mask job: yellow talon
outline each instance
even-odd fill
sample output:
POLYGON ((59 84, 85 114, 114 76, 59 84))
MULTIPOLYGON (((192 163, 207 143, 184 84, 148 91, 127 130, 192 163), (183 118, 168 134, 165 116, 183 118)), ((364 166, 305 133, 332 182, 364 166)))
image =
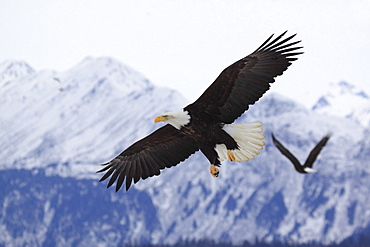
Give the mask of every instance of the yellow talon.
POLYGON ((219 169, 216 168, 215 165, 211 164, 210 168, 210 172, 213 177, 218 177, 219 173, 219 169))
POLYGON ((234 155, 231 150, 227 150, 228 160, 233 161, 237 160, 236 159, 234 155))

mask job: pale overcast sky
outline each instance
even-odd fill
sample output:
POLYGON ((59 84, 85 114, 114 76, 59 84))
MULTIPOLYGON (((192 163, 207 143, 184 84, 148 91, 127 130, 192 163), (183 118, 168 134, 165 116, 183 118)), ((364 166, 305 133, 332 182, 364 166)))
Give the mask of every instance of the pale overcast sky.
POLYGON ((324 1, 252 0, 173 1, 167 0, 147 1, 118 0, 106 1, 38 0, 32 1, 22 0, 8 1, 0 0, 0 62, 7 59, 24 60, 37 70, 49 69, 59 71, 67 70, 88 56, 110 56, 132 67, 142 73, 155 84, 177 89, 190 101, 195 100, 213 81, 224 68, 253 51, 272 33, 279 34, 287 29, 289 34, 297 33, 297 39, 303 40, 304 53, 273 86, 272 90, 307 104, 320 95, 324 84, 344 80, 363 88, 370 93, 370 51, 369 47, 370 31, 370 0, 353 1, 335 0, 324 1))

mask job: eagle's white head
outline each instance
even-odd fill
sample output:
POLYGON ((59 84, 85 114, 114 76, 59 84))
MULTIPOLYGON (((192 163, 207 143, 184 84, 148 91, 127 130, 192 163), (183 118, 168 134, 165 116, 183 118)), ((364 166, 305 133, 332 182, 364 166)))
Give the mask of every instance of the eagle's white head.
POLYGON ((154 120, 155 123, 163 121, 170 124, 176 128, 179 129, 189 123, 191 118, 188 112, 181 109, 181 110, 173 112, 167 112, 161 115, 157 116, 154 120))

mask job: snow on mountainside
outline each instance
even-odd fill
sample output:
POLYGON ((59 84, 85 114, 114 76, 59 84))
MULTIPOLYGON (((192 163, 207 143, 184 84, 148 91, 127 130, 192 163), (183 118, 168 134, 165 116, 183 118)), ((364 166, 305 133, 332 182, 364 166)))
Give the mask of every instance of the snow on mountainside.
POLYGON ((172 104, 179 105, 184 102, 183 98, 177 93, 172 90, 154 87, 151 83, 140 74, 110 58, 87 58, 72 69, 61 73, 50 71, 45 71, 29 74, 11 83, 0 83, 0 126, 2 127, 0 149, 1 167, 26 168, 51 166, 64 172, 78 174, 95 171, 97 162, 107 161, 126 145, 153 130, 154 124, 148 125, 158 112, 174 110, 172 104), (79 169, 81 166, 81 171, 70 171, 70 169, 79 169))
POLYGON ((29 75, 35 74, 35 70, 26 63, 22 61, 14 61, 8 60, 1 63, 0 64, 0 82, 3 83, 8 83, 13 80, 25 77, 29 75))
POLYGON ((363 129, 353 122, 330 117, 321 116, 311 112, 291 101, 277 95, 270 95, 262 98, 260 102, 251 108, 239 121, 243 122, 261 119, 267 136, 265 150, 252 161, 240 164, 225 164, 221 167, 219 179, 213 179, 208 173, 207 160, 200 158, 201 162, 191 162, 169 170, 159 180, 149 180, 144 183, 138 184, 137 188, 153 190, 153 203, 158 207, 159 217, 169 228, 170 234, 164 239, 173 243, 184 237, 184 228, 188 238, 195 239, 221 237, 222 240, 237 243, 246 239, 253 241, 256 237, 270 241, 277 240, 300 242, 321 241, 325 242, 338 241, 353 234, 356 230, 369 224, 370 217, 363 217, 362 212, 370 212, 369 201, 363 195, 369 193, 370 189, 365 185, 370 183, 370 168, 364 166, 366 159, 356 159, 354 154, 359 152, 359 143, 364 137, 363 129), (323 151, 315 166, 320 171, 316 174, 302 175, 294 171, 290 162, 283 157, 272 144, 270 136, 271 131, 292 150, 302 162, 321 137, 329 131, 333 131, 334 135, 323 151), (185 178, 177 187, 179 177, 185 178), (353 194, 357 190, 362 192, 353 194))
POLYGON ((330 83, 327 88, 327 93, 320 97, 317 101, 312 108, 315 111, 322 114, 327 114, 351 119, 356 121, 365 127, 370 127, 370 98, 368 94, 362 90, 351 84, 346 82, 340 82, 338 83, 330 83))
MULTIPOLYGON (((355 234, 361 233, 370 226, 370 167, 366 165, 370 156, 370 131, 351 119, 320 114, 304 107, 280 95, 268 93, 240 118, 238 122, 262 121, 266 140, 266 147, 254 160, 244 163, 224 162, 220 170, 220 178, 213 178, 209 173, 209 164, 205 157, 198 153, 176 167, 164 170, 160 176, 150 178, 133 185, 128 192, 122 191, 115 193, 113 188, 105 189, 106 183, 99 183, 95 171, 101 168, 97 165, 112 158, 133 142, 159 127, 154 125, 153 118, 162 112, 176 110, 187 103, 178 93, 171 90, 156 87, 138 73, 110 58, 88 58, 70 70, 61 73, 46 71, 28 73, 10 83, 0 82, 0 125, 4 131, 0 132, 0 185, 3 189, 0 198, 0 243, 5 245, 64 246, 77 246, 98 245, 115 246, 127 243, 174 243, 184 240, 208 239, 236 243, 258 239, 305 243, 315 241, 327 243, 340 241, 355 234), (303 175, 295 172, 290 162, 280 154, 271 141, 271 132, 303 162, 312 148, 329 131, 335 133, 314 164, 318 173, 303 175)), ((283 78, 278 78, 276 83, 283 83, 283 78)))

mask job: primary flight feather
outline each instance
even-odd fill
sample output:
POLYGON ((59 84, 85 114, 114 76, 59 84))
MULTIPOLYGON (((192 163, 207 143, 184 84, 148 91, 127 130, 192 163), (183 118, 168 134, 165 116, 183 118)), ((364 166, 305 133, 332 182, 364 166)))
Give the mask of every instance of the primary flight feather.
POLYGON ((262 132, 261 122, 233 124, 234 120, 240 116, 268 90, 275 77, 282 74, 291 64, 301 52, 296 51, 303 47, 296 46, 300 41, 290 42, 296 35, 283 38, 286 32, 274 38, 272 34, 263 44, 252 53, 226 68, 195 102, 178 111, 165 113, 155 118, 154 123, 163 121, 169 123, 130 146, 115 158, 107 163, 103 164, 104 168, 97 172, 106 172, 100 180, 105 180, 111 175, 107 187, 110 187, 116 180, 116 190, 117 192, 126 180, 126 191, 130 188, 131 184, 155 175, 159 175, 161 169, 172 167, 183 161, 198 150, 202 152, 210 162, 210 171, 213 177, 218 177, 219 171, 216 167, 221 165, 221 161, 226 159, 239 162, 251 160, 263 150, 265 136, 262 132))

